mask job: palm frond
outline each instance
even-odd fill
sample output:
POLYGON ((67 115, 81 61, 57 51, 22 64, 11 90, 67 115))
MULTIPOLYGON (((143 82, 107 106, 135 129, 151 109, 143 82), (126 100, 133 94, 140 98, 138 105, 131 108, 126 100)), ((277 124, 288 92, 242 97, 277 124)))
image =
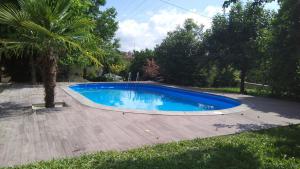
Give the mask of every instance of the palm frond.
POLYGON ((69 53, 76 52, 87 58, 93 63, 101 67, 100 59, 105 53, 97 47, 99 41, 93 36, 91 32, 96 25, 90 20, 86 18, 79 18, 70 14, 69 10, 70 0, 19 0, 19 9, 15 6, 10 4, 2 5, 0 7, 0 23, 12 26, 17 30, 18 39, 14 41, 8 41, 0 40, 1 49, 8 50, 18 49, 27 45, 37 48, 42 52, 47 50, 50 47, 58 48, 57 51, 63 51, 66 49, 69 53))
POLYGON ((11 56, 23 56, 19 54, 22 53, 23 53, 23 51, 28 44, 28 43, 14 40, 6 39, 0 39, 0 56, 10 57, 11 56))
POLYGON ((84 35, 88 32, 92 31, 95 26, 95 22, 91 21, 90 19, 84 18, 74 18, 74 20, 70 20, 63 23, 64 24, 60 25, 64 27, 60 29, 65 31, 61 33, 66 33, 70 34, 71 33, 75 33, 79 35, 84 35))
MULTIPOLYGON (((68 15, 67 12, 69 10, 70 4, 70 0, 62 0, 58 1, 55 1, 55 5, 54 3, 52 13, 55 16, 57 16, 57 19, 60 20, 64 18, 64 17, 68 15)), ((49 1, 53 2, 52 0, 49 1)))
POLYGON ((52 35, 53 33, 44 27, 31 21, 22 21, 24 22, 20 22, 20 25, 26 29, 30 31, 32 31, 39 34, 40 35, 52 37, 52 35))
POLYGON ((23 11, 18 10, 16 6, 13 4, 2 4, 4 5, 0 5, 0 23, 3 24, 9 25, 14 27, 18 27, 20 22, 24 21, 29 19, 29 17, 27 13, 23 11))

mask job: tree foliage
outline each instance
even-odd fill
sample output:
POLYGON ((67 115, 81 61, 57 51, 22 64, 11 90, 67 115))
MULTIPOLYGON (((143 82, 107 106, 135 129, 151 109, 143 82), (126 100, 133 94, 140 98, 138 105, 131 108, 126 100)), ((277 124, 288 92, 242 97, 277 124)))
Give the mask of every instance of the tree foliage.
MULTIPOLYGON (((101 49, 101 53, 102 57, 97 57, 98 62, 102 63, 104 67, 110 67, 112 64, 118 67, 124 67, 124 62, 119 60, 121 60, 121 54, 118 50, 119 46, 119 40, 114 38, 115 33, 118 27, 118 23, 116 20, 117 11, 113 8, 101 9, 104 4, 105 4, 105 0, 70 0, 69 11, 70 15, 78 17, 83 18, 92 22, 92 34, 88 36, 93 36, 96 40, 90 41, 86 41, 80 44, 81 47, 86 48, 90 48, 90 51, 101 49), (105 64, 110 62, 110 65, 105 64)), ((4 59, 2 56, 2 65, 6 68, 5 71, 7 75, 11 76, 13 81, 29 81, 27 74, 24 73, 28 71, 29 65, 25 65, 30 63, 29 60, 32 54, 34 58, 33 62, 37 62, 36 56, 38 56, 37 51, 33 49, 28 50, 24 49, 21 55, 19 52, 17 57, 24 57, 24 59, 13 59, 5 57, 4 59), (25 66, 19 67, 20 73, 15 73, 14 69, 16 69, 15 65, 23 65, 25 66), (22 77, 27 77, 25 79, 22 77), (14 65, 12 68, 11 65, 14 65)), ((78 68, 84 69, 84 67, 94 67, 95 70, 100 69, 93 66, 92 60, 85 57, 79 52, 73 50, 72 54, 71 52, 65 53, 65 56, 58 59, 58 65, 59 77, 65 77, 60 79, 65 79, 68 75, 72 67, 76 66, 78 68)), ((1 37, 3 38, 7 35, 11 35, 15 33, 13 28, 4 25, 0 25, 0 29, 1 37)), ((16 0, 12 0, 8 1, 0 1, 4 4, 8 2, 18 4, 16 0)), ((5 55, 11 56, 16 54, 9 53, 5 55)), ((40 71, 37 71, 37 75, 41 75, 40 71)), ((34 66, 38 70, 40 69, 36 66, 34 66)), ((105 69, 109 71, 111 69, 105 69)), ((4 55, 6 53, 1 53, 4 55)), ((37 65, 36 63, 33 64, 37 65)))
MULTIPOLYGON (((83 17, 93 21, 94 25, 92 31, 92 35, 99 40, 96 42, 90 43, 86 43, 80 44, 83 46, 103 49, 103 57, 99 59, 99 62, 106 63, 106 59, 113 60, 109 57, 120 57, 120 52, 116 51, 119 46, 118 41, 113 39, 116 31, 118 27, 118 23, 116 20, 116 16, 117 14, 115 8, 109 8, 105 10, 99 10, 106 2, 105 0, 72 0, 70 12, 74 15, 83 17)), ((77 54, 72 54, 67 58, 60 60, 63 65, 80 65, 83 67, 87 66, 91 66, 91 62, 82 57, 73 57, 77 54)))
POLYGON ((227 18, 223 15, 216 15, 213 19, 212 24, 212 28, 206 31, 203 43, 204 43, 204 47, 206 52, 209 57, 209 63, 211 66, 212 74, 210 78, 211 83, 210 81, 211 86, 219 87, 222 86, 232 86, 236 85, 236 79, 234 73, 235 73, 235 69, 231 66, 229 57, 230 53, 228 41, 230 39, 230 35, 228 32, 228 27, 229 23, 228 18, 227 18))
POLYGON ((156 57, 157 55, 157 62, 160 67, 160 73, 164 78, 166 82, 179 84, 184 85, 197 84, 202 85, 206 84, 204 76, 205 72, 205 65, 203 64, 207 58, 205 57, 202 43, 203 33, 203 26, 199 26, 191 19, 187 19, 182 27, 178 27, 174 32, 169 32, 167 36, 160 45, 156 47, 155 52, 156 57))
MULTIPOLYGON (((267 26, 258 29, 257 37, 255 42, 258 49, 258 54, 262 59, 259 60, 258 66, 250 73, 255 75, 265 83, 269 83, 273 94, 279 96, 300 97, 300 77, 299 73, 300 67, 300 14, 300 2, 296 0, 279 0, 280 9, 276 15, 272 14, 265 18, 268 20, 264 23, 272 23, 267 26)), ((266 3, 274 1, 275 0, 254 0, 251 4, 252 7, 262 7, 266 3)), ((224 2, 223 7, 227 7, 231 4, 240 2, 237 0, 228 0, 224 2)), ((239 41, 235 42, 239 44, 239 41)))
POLYGON ((245 91, 244 83, 248 73, 254 68, 261 59, 257 43, 261 32, 259 31, 269 26, 270 21, 269 20, 269 13, 264 10, 262 6, 254 5, 252 3, 248 3, 244 6, 240 3, 235 3, 231 8, 228 16, 218 15, 214 17, 213 21, 213 25, 210 34, 207 39, 206 45, 208 50, 209 55, 216 60, 218 68, 225 69, 230 66, 240 71, 240 90, 243 94, 245 91))
POLYGON ((145 78, 144 80, 150 80, 146 78, 145 79, 146 76, 144 74, 144 67, 147 63, 148 58, 149 59, 153 59, 155 58, 154 51, 149 49, 145 49, 145 50, 138 51, 134 51, 133 54, 133 58, 134 58, 131 62, 130 66, 129 67, 129 73, 130 71, 133 75, 137 75, 135 74, 139 73, 141 78, 145 78))
POLYGON ((14 29, 15 33, 0 39, 1 47, 1 52, 11 52, 19 54, 30 49, 37 51, 40 56, 40 64, 42 65, 45 94, 45 107, 54 107, 54 90, 56 83, 57 63, 57 59, 71 53, 80 53, 79 57, 86 57, 94 63, 99 65, 100 63, 98 58, 101 57, 101 48, 95 48, 98 40, 91 32, 94 27, 94 23, 87 18, 73 15, 69 8, 71 3, 70 0, 20 0, 18 6, 11 4, 4 4, 0 6, 0 23, 11 27, 14 29))
POLYGON ((300 96, 300 11, 300 2, 296 0, 279 0, 280 8, 278 14, 277 14, 273 23, 272 35, 272 39, 270 48, 271 58, 271 68, 270 72, 271 82, 272 89, 275 95, 284 95, 298 97, 300 96))
POLYGON ((143 66, 143 78, 146 79, 152 80, 156 80, 156 79, 159 75, 159 66, 158 66, 153 58, 149 59, 146 60, 146 65, 143 66))
MULTIPOLYGON (((134 51, 134 58, 127 69, 135 75, 139 72, 141 77, 146 80, 151 79, 158 74, 164 78, 165 82, 186 85, 211 86, 231 86, 236 84, 236 80, 240 80, 240 89, 243 94, 245 81, 269 84, 274 95, 300 97, 300 2, 296 0, 279 0, 280 10, 276 13, 264 9, 264 4, 274 0, 253 0, 244 4, 237 0, 226 0, 223 5, 224 8, 231 6, 228 15, 220 14, 213 16, 212 27, 203 33, 203 27, 196 24, 190 19, 186 20, 183 26, 167 34, 166 38, 153 50, 146 49, 141 51, 134 51)), ((46 6, 36 5, 40 3, 47 2, 52 5, 56 4, 57 0, 53 1, 47 0, 24 0, 19 2, 37 2, 26 9, 31 12, 27 14, 22 12, 23 5, 19 6, 16 0, 4 1, 16 4, 11 6, 5 6, 2 10, 2 14, 0 26, 1 47, 0 51, 3 56, 26 56, 30 55, 39 56, 49 56, 49 45, 55 49, 54 55, 58 58, 60 63, 65 66, 77 64, 89 68, 93 62, 102 64, 104 73, 111 73, 122 74, 126 69, 126 64, 121 56, 119 40, 115 38, 115 33, 118 28, 118 23, 116 19, 117 11, 113 8, 101 9, 106 0, 70 0, 67 15, 60 19, 59 11, 66 11, 62 8, 56 8, 52 11, 46 6), (9 16, 9 11, 4 10, 13 8, 16 13, 9 16), (14 22, 8 20, 15 18, 14 22), (51 39, 47 43, 46 39, 51 39)), ((28 60, 18 60, 27 64, 28 60)), ((68 0, 64 0, 59 2, 63 4, 68 0)), ((12 62, 5 62, 5 64, 12 64, 12 62)))

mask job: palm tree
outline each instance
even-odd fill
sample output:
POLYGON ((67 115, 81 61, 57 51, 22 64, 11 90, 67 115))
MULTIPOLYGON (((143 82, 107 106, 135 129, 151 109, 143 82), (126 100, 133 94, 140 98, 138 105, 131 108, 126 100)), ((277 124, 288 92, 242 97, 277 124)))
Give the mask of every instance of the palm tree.
POLYGON ((57 64, 58 58, 71 54, 83 56, 88 58, 97 64, 100 64, 95 56, 99 50, 95 49, 91 52, 84 48, 83 48, 81 44, 85 44, 84 46, 89 46, 85 43, 93 42, 92 45, 97 41, 91 32, 94 26, 93 22, 87 18, 73 15, 70 9, 70 0, 18 0, 18 6, 11 4, 0 5, 0 24, 4 24, 13 28, 16 33, 7 37, 9 38, 1 39, 0 37, 0 43, 1 51, 12 51, 15 53, 19 54, 25 50, 34 50, 38 52, 41 62, 39 63, 43 71, 43 78, 45 93, 45 107, 49 108, 54 107, 54 99, 56 82, 57 64))

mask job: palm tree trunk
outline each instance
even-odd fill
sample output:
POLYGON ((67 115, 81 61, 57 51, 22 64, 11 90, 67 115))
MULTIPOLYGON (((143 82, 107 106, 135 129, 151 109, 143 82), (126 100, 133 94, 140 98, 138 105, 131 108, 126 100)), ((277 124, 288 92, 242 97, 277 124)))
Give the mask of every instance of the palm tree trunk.
POLYGON ((43 76, 45 95, 45 107, 47 108, 51 108, 55 107, 54 99, 55 95, 56 78, 57 68, 57 59, 54 53, 53 48, 50 48, 48 52, 48 54, 44 59, 44 64, 42 65, 44 69, 43 73, 45 74, 43 76))
POLYGON ((33 85, 37 84, 36 75, 36 70, 35 63, 34 59, 32 55, 31 54, 29 59, 30 59, 31 73, 31 82, 33 85))

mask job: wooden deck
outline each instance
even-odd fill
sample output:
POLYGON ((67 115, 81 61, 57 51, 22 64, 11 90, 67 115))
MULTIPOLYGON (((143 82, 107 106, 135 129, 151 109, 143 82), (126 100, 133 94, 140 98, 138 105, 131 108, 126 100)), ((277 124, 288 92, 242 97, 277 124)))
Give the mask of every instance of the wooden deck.
POLYGON ((201 138, 235 133, 247 130, 252 130, 271 127, 279 125, 284 125, 300 123, 300 104, 295 102, 290 102, 273 99, 264 98, 233 94, 223 94, 238 99, 249 105, 252 108, 244 112, 224 115, 206 116, 171 116, 124 113, 97 109, 85 106, 81 104, 63 91, 60 87, 57 87, 56 95, 57 101, 63 101, 67 103, 68 107, 42 111, 33 112, 29 107, 32 103, 40 103, 43 98, 43 91, 41 87, 32 88, 24 85, 15 85, 3 91, 0 95, 0 166, 8 166, 18 164, 23 164, 35 161, 79 155, 85 153, 112 150, 122 150, 160 143, 197 138, 201 138))

